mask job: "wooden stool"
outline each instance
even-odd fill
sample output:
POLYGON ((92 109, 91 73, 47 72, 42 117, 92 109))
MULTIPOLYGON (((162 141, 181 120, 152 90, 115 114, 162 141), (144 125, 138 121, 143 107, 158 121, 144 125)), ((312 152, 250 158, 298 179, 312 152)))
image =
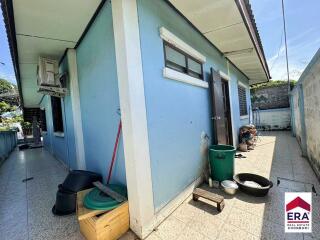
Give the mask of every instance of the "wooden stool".
POLYGON ((193 199, 194 201, 198 201, 199 197, 201 197, 216 203, 217 205, 217 209, 220 213, 223 209, 224 207, 224 197, 214 193, 204 190, 205 189, 196 188, 193 192, 193 199))

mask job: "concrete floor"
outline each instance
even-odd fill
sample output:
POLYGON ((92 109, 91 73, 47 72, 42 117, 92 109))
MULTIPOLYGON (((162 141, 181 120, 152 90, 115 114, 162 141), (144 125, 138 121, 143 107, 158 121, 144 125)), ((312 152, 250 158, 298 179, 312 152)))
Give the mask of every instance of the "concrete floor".
MULTIPOLYGON (((147 240, 198 239, 236 240, 263 239, 269 240, 290 239, 320 239, 320 196, 313 195, 313 234, 284 234, 284 191, 309 191, 308 187, 303 185, 281 182, 279 186, 274 186, 266 197, 260 198, 255 198, 239 192, 233 197, 225 195, 219 189, 208 189, 225 196, 225 209, 219 214, 209 201, 202 201, 194 202, 190 197, 149 236, 147 240)), ((63 181, 67 173, 60 163, 53 158, 49 153, 41 149, 12 152, 10 158, 0 167, 0 239, 83 239, 79 231, 77 222, 74 215, 66 217, 56 217, 52 215, 51 210, 55 200, 55 193, 57 189, 57 185, 63 181), (27 177, 35 178, 23 184, 21 180, 27 177)), ((320 185, 306 159, 302 158, 299 146, 289 132, 264 132, 255 150, 244 154, 248 158, 235 160, 236 172, 254 172, 269 178, 275 183, 278 176, 305 182, 313 183, 320 194, 320 185)), ((137 238, 129 231, 121 240, 132 240, 137 238)))
POLYGON ((0 239, 5 240, 16 240, 37 239, 41 240, 58 239, 83 239, 80 233, 77 221, 74 215, 63 217, 56 217, 51 213, 51 209, 55 201, 55 194, 57 190, 57 185, 63 181, 67 174, 67 170, 45 150, 39 148, 21 151, 17 150, 13 152, 9 158, 4 162, 0 169, 0 239), (21 181, 28 177, 33 177, 33 179, 24 183, 21 181))

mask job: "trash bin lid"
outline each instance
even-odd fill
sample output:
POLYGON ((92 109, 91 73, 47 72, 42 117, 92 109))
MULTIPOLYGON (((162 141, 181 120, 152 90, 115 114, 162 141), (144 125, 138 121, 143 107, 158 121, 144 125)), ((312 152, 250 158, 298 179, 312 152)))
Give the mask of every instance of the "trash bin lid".
POLYGON ((209 148, 210 151, 215 151, 219 152, 217 151, 230 152, 235 152, 236 148, 235 150, 234 146, 228 145, 218 144, 220 145, 211 145, 209 148))
MULTIPOLYGON (((117 207, 121 204, 114 199, 108 195, 102 192, 97 188, 95 188, 92 190, 85 196, 84 201, 84 206, 89 209, 102 210, 111 210, 117 207)), ((127 197, 127 190, 125 186, 119 185, 111 184, 107 186, 114 191, 122 195, 123 196, 127 197)))

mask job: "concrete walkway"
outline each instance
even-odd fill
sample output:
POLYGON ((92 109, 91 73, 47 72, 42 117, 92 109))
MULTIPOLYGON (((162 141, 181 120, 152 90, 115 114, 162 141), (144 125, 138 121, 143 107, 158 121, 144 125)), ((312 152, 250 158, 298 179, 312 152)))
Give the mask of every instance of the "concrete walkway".
MULTIPOLYGON (((204 185, 202 187, 219 194, 224 195, 226 204, 225 209, 220 213, 207 201, 202 201, 194 202, 190 197, 170 216, 146 239, 150 240, 189 239, 196 240, 201 239, 210 240, 254 240, 258 239, 273 240, 287 239, 290 240, 299 240, 320 239, 320 196, 313 195, 313 234, 284 234, 284 192, 289 191, 311 191, 310 185, 282 181, 276 187, 277 177, 286 178, 310 183, 314 184, 320 195, 320 188, 319 183, 306 159, 301 157, 301 151, 296 139, 292 137, 290 132, 262 132, 263 136, 259 139, 256 149, 247 153, 241 153, 248 158, 236 159, 235 164, 235 169, 236 173, 245 172, 257 173, 273 180, 274 186, 266 197, 260 198, 255 198, 239 192, 234 197, 226 195, 219 189, 211 189, 204 185)), ((133 235, 129 232, 126 239, 134 239, 133 235)))
POLYGON ((46 151, 42 149, 30 149, 22 151, 16 150, 11 155, 3 164, 0 169, 0 239, 5 240, 18 240, 37 239, 41 240, 58 239, 83 239, 79 231, 77 220, 74 215, 66 217, 56 217, 50 212, 55 201, 55 194, 57 190, 57 185, 63 181, 67 174, 66 169, 46 151), (34 179, 23 183, 22 180, 29 177, 34 179))
MULTIPOLYGON (((253 239, 277 240, 282 239, 320 239, 320 196, 313 195, 313 234, 284 234, 284 191, 309 191, 309 185, 281 181, 279 186, 275 185, 277 177, 281 177, 306 182, 313 183, 320 194, 319 184, 306 159, 302 158, 299 146, 289 132, 264 132, 255 150, 244 154, 247 158, 235 160, 236 172, 251 172, 260 174, 271 179, 275 184, 267 196, 263 198, 255 198, 239 192, 233 197, 225 195, 218 189, 209 190, 224 195, 226 204, 225 209, 220 213, 207 201, 194 202, 190 197, 149 236, 147 240, 206 239, 246 240, 253 239)), ((79 232, 77 221, 74 215, 66 217, 56 217, 50 212, 54 202, 58 184, 62 182, 67 174, 67 172, 58 161, 43 149, 33 149, 13 152, 10 157, 0 168, 0 239, 16 240, 35 239, 84 239, 79 232), (33 177, 33 181, 22 182, 26 177, 33 177)), ((129 231, 121 240, 132 240, 137 238, 129 231)))

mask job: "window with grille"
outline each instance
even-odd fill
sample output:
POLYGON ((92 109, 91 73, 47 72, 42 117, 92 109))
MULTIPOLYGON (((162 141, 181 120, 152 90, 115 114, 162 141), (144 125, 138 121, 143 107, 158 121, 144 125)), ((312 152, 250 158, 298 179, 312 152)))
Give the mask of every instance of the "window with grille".
POLYGON ((44 130, 46 133, 47 129, 46 116, 46 114, 45 110, 40 110, 40 126, 43 132, 44 130))
POLYGON ((51 96, 52 115, 53 121, 53 126, 54 132, 64 132, 63 123, 62 107, 61 102, 61 98, 51 96))
POLYGON ((172 69, 189 75, 196 78, 203 80, 203 68, 202 63, 197 60, 181 50, 172 45, 167 42, 164 41, 165 65, 165 66, 172 69))
POLYGON ((239 104, 240 112, 240 116, 243 116, 248 115, 247 103, 246 96, 246 89, 243 87, 239 85, 238 84, 238 88, 239 104))

